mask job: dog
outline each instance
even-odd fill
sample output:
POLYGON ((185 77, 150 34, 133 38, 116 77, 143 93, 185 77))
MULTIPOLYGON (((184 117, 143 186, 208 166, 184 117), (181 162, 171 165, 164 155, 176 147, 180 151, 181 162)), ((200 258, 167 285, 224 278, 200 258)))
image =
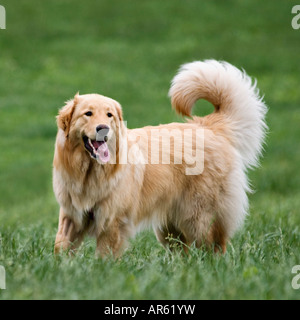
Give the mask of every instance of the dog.
POLYGON ((246 73, 224 61, 206 60, 184 64, 172 81, 169 93, 173 109, 188 119, 185 123, 175 123, 129 130, 124 124, 121 105, 113 99, 97 94, 76 95, 61 108, 57 117, 58 132, 56 139, 53 166, 53 185, 56 198, 60 206, 59 221, 54 250, 56 254, 63 250, 74 252, 86 235, 93 235, 97 240, 96 253, 100 258, 111 254, 116 257, 120 256, 128 245, 128 240, 142 228, 152 226, 158 240, 166 247, 179 242, 187 252, 193 243, 197 248, 203 247, 222 253, 226 253, 226 244, 243 222, 248 211, 248 199, 247 194, 250 190, 246 173, 248 169, 256 167, 262 152, 267 126, 264 119, 267 109, 255 84, 246 73), (205 99, 215 106, 214 112, 204 117, 191 116, 192 107, 198 99, 205 99), (189 156, 180 157, 187 147, 191 147, 189 156), (192 167, 191 158, 196 162, 192 167))

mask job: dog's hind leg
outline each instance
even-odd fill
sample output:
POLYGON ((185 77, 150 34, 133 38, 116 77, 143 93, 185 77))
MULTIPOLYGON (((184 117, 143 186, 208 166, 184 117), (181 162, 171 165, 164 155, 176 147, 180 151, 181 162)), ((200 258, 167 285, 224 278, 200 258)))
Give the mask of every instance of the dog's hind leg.
POLYGON ((188 250, 188 244, 186 238, 183 233, 176 228, 173 224, 169 223, 168 224, 167 226, 157 227, 155 228, 155 232, 157 240, 161 242, 165 247, 169 247, 170 251, 177 247, 182 247, 187 254, 188 250))
POLYGON ((57 254, 61 252, 62 251, 67 251, 69 250, 71 254, 76 248, 78 248, 82 241, 84 236, 84 231, 77 231, 76 228, 75 223, 69 217, 65 215, 62 209, 60 209, 59 224, 58 231, 56 237, 54 249, 55 254, 57 254))
POLYGON ((182 223, 181 227, 187 236, 187 241, 190 243, 195 243, 197 248, 203 247, 209 248, 213 248, 215 252, 219 252, 226 253, 226 244, 228 237, 226 233, 225 229, 220 219, 218 219, 216 215, 210 216, 211 218, 209 219, 207 214, 203 215, 199 214, 195 214, 194 216, 187 220, 182 223))

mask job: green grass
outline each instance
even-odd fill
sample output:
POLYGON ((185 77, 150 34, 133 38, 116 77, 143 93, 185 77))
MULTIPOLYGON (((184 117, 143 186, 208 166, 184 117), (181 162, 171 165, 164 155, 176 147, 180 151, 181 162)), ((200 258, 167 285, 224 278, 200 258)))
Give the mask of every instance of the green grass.
MULTIPOLYGON (((254 0, 238 1, 184 0, 157 1, 120 0, 84 1, 56 0, 50 1, 16 0, 1 0, 7 11, 7 30, 0 30, 0 261, 6 270, 6 290, 0 290, 0 299, 291 299, 300 299, 300 291, 291 287, 293 265, 300 264, 300 199, 300 177, 299 173, 300 153, 300 96, 299 31, 291 29, 291 9, 295 1, 254 0), (133 239, 130 248, 119 261, 94 259, 95 242, 88 238, 74 258, 53 256, 53 247, 58 219, 58 206, 53 195, 51 177, 53 152, 56 130, 55 115, 64 102, 77 92, 84 93, 98 92, 121 101, 129 128, 180 120, 171 109, 167 95, 170 81, 181 63, 207 58, 224 59, 246 71, 258 80, 258 84, 269 108, 267 120, 270 130, 261 167, 249 175, 255 192, 250 198, 250 213, 245 224, 232 240, 225 255, 221 256, 194 249, 188 257, 169 253, 158 244, 152 232, 143 232, 133 239)), ((204 114, 212 110, 207 104, 199 102, 194 113, 204 114)))

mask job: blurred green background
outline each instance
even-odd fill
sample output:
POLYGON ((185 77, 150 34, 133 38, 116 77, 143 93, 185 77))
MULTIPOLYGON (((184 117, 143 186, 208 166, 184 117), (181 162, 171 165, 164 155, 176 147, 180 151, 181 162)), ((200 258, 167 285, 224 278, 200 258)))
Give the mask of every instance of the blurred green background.
MULTIPOLYGON (((7 30, 0 30, 0 261, 7 271, 7 290, 0 290, 0 299, 87 298, 116 299, 255 298, 300 298, 300 292, 291 287, 291 266, 300 264, 299 235, 300 179, 299 175, 300 153, 300 62, 300 30, 293 30, 291 9, 297 1, 219 0, 100 0, 54 0, 50 1, 20 0, 1 0, 0 4, 6 8, 7 30), (158 244, 152 232, 144 232, 136 238, 120 262, 95 260, 93 254, 93 241, 88 240, 74 260, 63 257, 59 260, 53 259, 52 250, 58 218, 58 207, 52 191, 52 161, 56 131, 55 115, 60 107, 79 90, 81 94, 96 92, 114 98, 121 103, 129 128, 181 120, 171 109, 167 94, 171 80, 180 65, 186 62, 210 58, 227 61, 245 70, 258 81, 258 86, 269 108, 267 119, 270 129, 261 168, 249 174, 256 193, 250 196, 250 214, 244 227, 234 238, 224 258, 196 251, 189 257, 171 256, 158 244)), ((193 113, 203 115, 212 111, 212 106, 199 101, 193 113)))

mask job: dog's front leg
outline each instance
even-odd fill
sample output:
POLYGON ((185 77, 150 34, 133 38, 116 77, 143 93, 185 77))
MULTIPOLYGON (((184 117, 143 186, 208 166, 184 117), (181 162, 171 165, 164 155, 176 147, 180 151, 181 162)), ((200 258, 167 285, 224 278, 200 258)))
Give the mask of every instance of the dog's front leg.
POLYGON ((96 256, 103 258, 111 254, 116 258, 120 256, 123 252, 127 245, 127 240, 128 236, 126 228, 120 226, 119 221, 114 221, 105 232, 103 232, 97 237, 97 241, 96 256))
POLYGON ((83 232, 80 232, 76 231, 76 227, 74 221, 64 213, 62 209, 60 209, 59 222, 58 231, 56 237, 54 249, 55 254, 57 254, 61 252, 62 251, 74 250, 81 244, 83 237, 83 232))

